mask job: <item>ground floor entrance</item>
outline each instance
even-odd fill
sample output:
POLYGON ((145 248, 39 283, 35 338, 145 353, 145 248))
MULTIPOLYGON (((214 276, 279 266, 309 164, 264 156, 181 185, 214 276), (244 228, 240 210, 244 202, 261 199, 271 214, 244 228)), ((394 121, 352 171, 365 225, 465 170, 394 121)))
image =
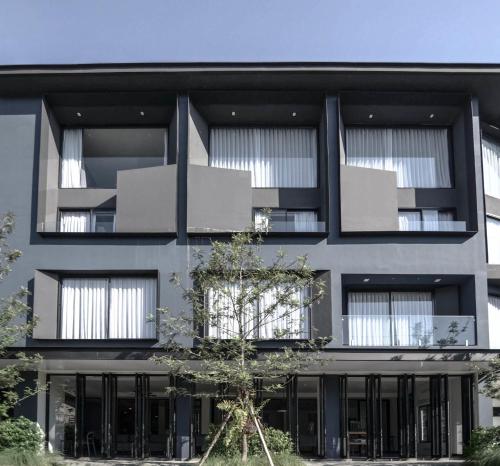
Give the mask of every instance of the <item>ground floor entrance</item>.
MULTIPOLYGON (((421 374, 381 375, 326 375, 294 376, 280 380, 281 390, 270 391, 268 386, 277 384, 276 380, 255 380, 257 402, 264 403, 262 418, 264 424, 290 433, 299 454, 309 457, 340 457, 357 459, 398 458, 445 458, 460 455, 474 425, 474 380, 472 375, 421 374)), ((216 406, 221 397, 231 397, 231 391, 223 388, 197 385, 184 387, 191 395, 174 396, 168 389, 176 384, 174 377, 152 374, 102 374, 51 374, 47 375, 46 410, 45 422, 47 442, 50 448, 69 457, 140 458, 150 457, 167 458, 185 458, 201 454, 206 448, 211 424, 219 423, 223 416, 216 406)))

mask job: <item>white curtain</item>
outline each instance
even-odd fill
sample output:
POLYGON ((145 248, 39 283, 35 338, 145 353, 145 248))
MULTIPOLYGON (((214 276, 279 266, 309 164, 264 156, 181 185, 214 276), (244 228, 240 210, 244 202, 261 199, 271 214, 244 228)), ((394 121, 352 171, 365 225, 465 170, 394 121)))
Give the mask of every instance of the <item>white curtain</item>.
POLYGON ((264 339, 273 339, 277 337, 289 339, 306 339, 310 338, 309 312, 309 307, 304 305, 307 300, 310 296, 310 289, 308 288, 297 290, 290 295, 284 288, 285 284, 283 287, 278 287, 274 290, 269 290, 260 297, 259 304, 259 315, 260 321, 259 334, 259 338, 264 339), (275 305, 280 295, 285 294, 287 300, 294 304, 287 304, 279 305, 270 313, 271 308, 275 305))
POLYGON ((433 344, 433 301, 431 292, 393 292, 391 295, 391 305, 393 321, 393 333, 394 331, 393 344, 396 346, 425 346, 433 344))
POLYGON ((73 211, 75 212, 60 212, 60 225, 59 232, 90 232, 90 212, 81 211, 81 212, 73 211))
POLYGON ((83 146, 82 141, 83 133, 83 129, 65 129, 63 135, 63 144, 61 170, 61 188, 84 188, 87 186, 86 181, 86 176, 83 164, 83 146))
POLYGON ((150 321, 150 317, 156 315, 156 279, 150 278, 113 278, 110 282, 109 338, 123 339, 156 338, 156 327, 155 322, 150 321))
POLYGON ((385 292, 350 292, 348 295, 348 317, 349 345, 354 346, 391 346, 390 321, 390 314, 389 293, 385 292))
POLYGON ((500 220, 492 217, 487 217, 486 220, 487 240, 488 258, 488 263, 493 264, 500 264, 500 220))
POLYGON ((420 211, 398 211, 399 227, 399 231, 421 231, 422 228, 421 215, 420 211))
POLYGON ((397 186, 403 188, 409 187, 418 188, 451 188, 451 181, 449 163, 448 133, 446 129, 438 128, 384 128, 352 127, 346 129, 347 151, 347 165, 393 171, 397 172, 397 186))
POLYGON ((424 209, 420 211, 399 211, 398 214, 400 231, 455 231, 458 227, 458 222, 455 223, 452 212, 446 211, 439 211, 435 209, 424 209))
POLYGON ((313 211, 307 211, 290 211, 289 214, 293 215, 294 223, 294 232, 313 232, 318 231, 317 212, 313 211))
POLYGON ((484 188, 485 194, 498 198, 500 198, 500 145, 490 140, 483 138, 482 143, 483 176, 484 180, 484 188))
POLYGON ((500 325, 500 297, 491 295, 488 295, 488 312, 489 334, 489 345, 490 349, 500 349, 500 331, 499 333, 500 325))
POLYGON ((107 279, 68 278, 63 280, 61 294, 61 339, 102 339, 106 338, 106 318, 108 298, 107 279))
MULTIPOLYGON (((211 316, 208 326, 208 336, 220 339, 230 339, 238 337, 239 333, 239 325, 238 318, 236 314, 238 309, 238 301, 240 294, 240 284, 228 283, 217 290, 209 289, 206 296, 208 309, 211 316)), ((254 319, 255 307, 249 305, 243 312, 241 317, 242 329, 245 334, 249 334, 254 326, 254 319)), ((254 333, 251 333, 252 338, 254 333)))
POLYGON ((252 187, 259 188, 317 188, 317 141, 316 130, 312 128, 238 128, 228 127, 212 129, 210 135, 210 150, 209 165, 215 167, 251 171, 252 175, 252 187))

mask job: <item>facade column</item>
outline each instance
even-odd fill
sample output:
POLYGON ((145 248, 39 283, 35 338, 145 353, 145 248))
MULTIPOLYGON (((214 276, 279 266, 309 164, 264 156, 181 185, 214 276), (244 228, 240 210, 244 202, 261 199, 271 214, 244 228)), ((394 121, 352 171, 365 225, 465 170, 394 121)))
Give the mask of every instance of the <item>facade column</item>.
POLYGON ((335 375, 325 375, 324 378, 324 427, 325 437, 324 441, 326 458, 340 458, 341 450, 341 424, 339 376, 335 375))
POLYGON ((192 453, 191 444, 191 436, 192 430, 191 426, 192 414, 192 397, 185 395, 177 395, 175 399, 175 455, 176 459, 183 460, 189 459, 192 453))

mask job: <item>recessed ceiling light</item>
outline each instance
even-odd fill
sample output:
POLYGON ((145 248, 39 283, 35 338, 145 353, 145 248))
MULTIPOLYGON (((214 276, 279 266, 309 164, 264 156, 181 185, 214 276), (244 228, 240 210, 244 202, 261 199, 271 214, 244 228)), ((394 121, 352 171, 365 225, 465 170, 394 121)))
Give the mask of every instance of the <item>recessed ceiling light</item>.
POLYGON ((140 111, 140 115, 143 116, 145 115, 145 112, 144 111, 140 111))
POLYGON ((433 114, 432 112, 429 116, 430 119, 433 119, 435 116, 434 112, 433 114))
POLYGON ((364 277, 363 282, 365 282, 365 283, 370 281, 370 278, 365 278, 364 277))
POLYGON ((374 115, 375 114, 369 114, 369 117, 368 115, 369 119, 373 119, 374 115))
POLYGON ((82 114, 80 112, 76 112, 77 117, 82 117, 82 114))
POLYGON ((233 117, 236 116, 236 112, 234 111, 233 110, 231 114, 233 117))
POLYGON ((438 283, 442 281, 442 278, 436 278, 435 280, 434 278, 434 283, 438 283))
POLYGON ((296 112, 292 112, 292 117, 296 117, 297 113, 296 112))

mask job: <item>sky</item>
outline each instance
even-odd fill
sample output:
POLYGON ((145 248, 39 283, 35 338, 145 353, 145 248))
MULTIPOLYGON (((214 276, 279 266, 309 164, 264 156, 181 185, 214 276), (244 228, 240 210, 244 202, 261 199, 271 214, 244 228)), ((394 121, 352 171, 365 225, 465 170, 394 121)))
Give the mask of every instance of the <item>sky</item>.
POLYGON ((0 65, 135 63, 244 62, 384 62, 413 63, 500 63, 500 0, 0 0, 0 65))

